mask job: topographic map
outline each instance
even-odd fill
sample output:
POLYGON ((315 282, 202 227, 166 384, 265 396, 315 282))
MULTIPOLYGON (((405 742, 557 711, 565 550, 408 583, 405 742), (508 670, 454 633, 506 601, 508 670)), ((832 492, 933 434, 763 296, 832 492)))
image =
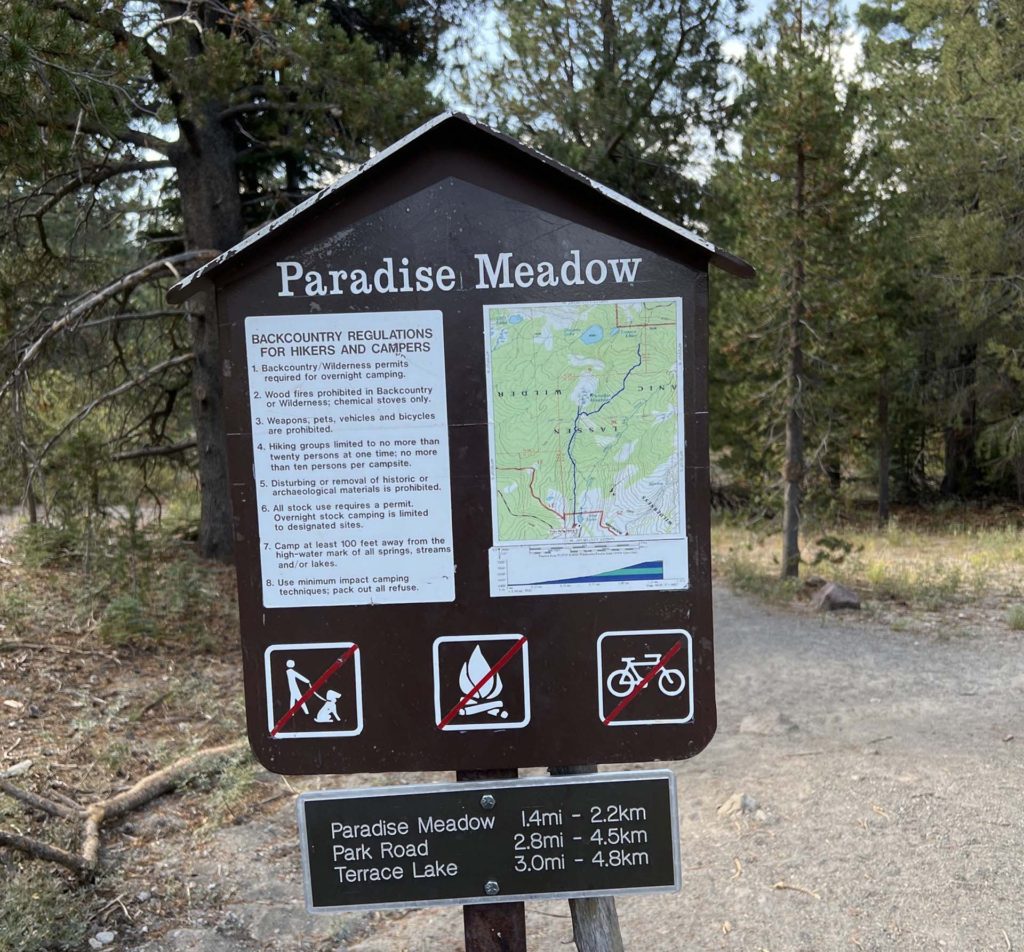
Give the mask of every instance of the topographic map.
MULTIPOLYGON (((601 548, 579 549, 580 543, 635 542, 683 537, 682 499, 681 320, 679 299, 642 300, 485 307, 491 427, 494 547, 524 545, 575 545, 575 553, 594 556, 601 548)), ((609 565, 617 580, 663 580, 664 560, 645 560, 637 549, 635 563, 617 554, 609 565)), ((592 560, 576 578, 562 573, 557 579, 537 578, 539 584, 612 581, 592 560)))

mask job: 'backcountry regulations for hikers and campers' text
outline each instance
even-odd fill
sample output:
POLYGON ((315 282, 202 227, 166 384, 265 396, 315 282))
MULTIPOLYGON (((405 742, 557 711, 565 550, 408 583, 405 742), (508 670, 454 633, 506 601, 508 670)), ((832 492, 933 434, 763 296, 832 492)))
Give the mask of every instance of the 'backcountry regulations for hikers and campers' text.
POLYGON ((264 606, 272 608, 385 603, 453 601, 454 585, 443 329, 441 311, 248 317, 245 324, 264 606))

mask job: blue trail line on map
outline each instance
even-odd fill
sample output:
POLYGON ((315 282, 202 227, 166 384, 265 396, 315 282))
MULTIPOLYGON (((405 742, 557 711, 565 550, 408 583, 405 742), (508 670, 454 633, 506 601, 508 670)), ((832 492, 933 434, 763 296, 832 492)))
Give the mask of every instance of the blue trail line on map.
POLYGON ((573 503, 571 511, 575 524, 577 509, 577 465, 572 453, 572 445, 578 431, 578 424, 582 417, 595 415, 601 412, 607 405, 624 391, 629 377, 633 371, 639 368, 642 364, 641 347, 643 342, 638 342, 637 349, 637 362, 625 374, 619 389, 611 395, 598 407, 591 411, 583 411, 582 404, 578 407, 571 434, 567 446, 566 452, 572 466, 573 503))

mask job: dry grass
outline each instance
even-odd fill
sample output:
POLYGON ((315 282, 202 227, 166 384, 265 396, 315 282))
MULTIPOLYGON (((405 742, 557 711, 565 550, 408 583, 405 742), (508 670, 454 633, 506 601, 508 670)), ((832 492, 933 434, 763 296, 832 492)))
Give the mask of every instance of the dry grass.
MULTIPOLYGON (((244 732, 241 666, 233 569, 198 559, 190 546, 173 536, 155 535, 125 543, 124 537, 95 538, 88 566, 56 538, 16 539, 0 537, 0 771, 27 760, 32 767, 17 778, 17 785, 50 797, 68 797, 81 804, 94 802, 193 751, 239 739, 244 732)), ((84 948, 89 929, 111 926, 124 936, 133 926, 118 899, 155 886, 145 855, 173 835, 182 849, 193 849, 194 838, 248 813, 269 797, 266 776, 246 754, 214 778, 198 778, 187 787, 110 827, 101 858, 106 874, 89 886, 77 885, 66 871, 16 853, 0 851, 0 948, 48 951, 84 948), (62 921, 44 929, 38 920, 40 909, 59 907, 67 912, 62 921)), ((77 830, 69 822, 28 813, 10 798, 0 794, 0 826, 72 849, 77 830)), ((176 903, 188 901, 167 890, 158 906, 173 920, 176 903)))
MULTIPOLYGON (((801 539, 802 557, 801 580, 815 575, 841 583, 857 591, 870 609, 897 617, 931 613, 980 611, 998 616, 1001 627, 1024 627, 1024 611, 1018 603, 1024 592, 1024 512, 1004 509, 998 517, 982 512, 972 519, 960 513, 955 520, 940 512, 927 518, 917 514, 894 518, 885 530, 850 523, 836 527, 815 527, 801 539)), ((720 523, 713 528, 714 563, 717 574, 739 590, 770 598, 789 600, 801 591, 802 583, 779 580, 781 535, 760 533, 734 525, 720 523)))

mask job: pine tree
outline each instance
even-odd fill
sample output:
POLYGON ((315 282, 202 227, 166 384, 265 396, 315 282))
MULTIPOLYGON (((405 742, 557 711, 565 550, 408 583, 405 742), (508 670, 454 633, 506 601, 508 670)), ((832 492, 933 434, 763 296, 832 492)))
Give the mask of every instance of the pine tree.
POLYGON ((891 153, 892 178, 899 184, 889 201, 911 253, 905 260, 911 303, 926 331, 915 339, 916 371, 927 408, 927 430, 940 435, 943 492, 971 497, 1000 486, 1001 474, 1015 474, 1017 494, 1024 494, 1024 292, 1021 279, 1024 254, 1024 151, 1020 135, 1024 117, 1024 2, 1013 0, 961 4, 909 0, 864 7, 860 17, 869 30, 867 63, 883 113, 874 133, 891 153))
POLYGON ((471 72, 464 94, 495 123, 541 150, 672 219, 682 221, 696 214, 700 191, 692 166, 707 155, 724 132, 726 80, 722 44, 735 24, 736 0, 712 0, 699 4, 684 0, 497 0, 504 42, 500 65, 471 72))
POLYGON ((857 209, 853 147, 856 107, 856 90, 841 87, 839 56, 846 25, 837 3, 826 0, 778 0, 754 31, 743 64, 744 82, 737 106, 741 153, 716 171, 714 190, 729 209, 735 249, 755 263, 761 279, 755 288, 726 288, 716 308, 713 332, 719 365, 715 412, 723 419, 716 442, 726 441, 725 456, 755 474, 781 461, 783 543, 781 564, 782 576, 797 576, 800 562, 799 531, 809 458, 823 468, 831 461, 847 410, 836 393, 852 370, 843 365, 853 346, 847 323, 857 313, 846 283, 855 270, 857 209))
MULTIPOLYGON (((173 268, 185 264, 176 254, 220 252, 240 240, 247 228, 297 202, 322 174, 343 171, 420 122, 439 107, 427 88, 437 67, 437 48, 446 2, 394 0, 312 4, 295 0, 225 3, 220 0, 169 0, 111 4, 101 0, 0 0, 0 165, 17 187, 6 190, 13 199, 2 211, 9 228, 35 226, 52 271, 62 268, 63 249, 50 238, 49 222, 56 216, 87 218, 97 209, 96 195, 112 188, 123 194, 145 185, 145 197, 162 191, 165 231, 159 245, 138 249, 137 267, 167 256, 173 268)), ((225 558, 231 551, 232 535, 221 408, 217 330, 211 301, 205 300, 191 312, 191 341, 179 342, 192 351, 191 390, 202 497, 200 548, 204 555, 225 558)), ((48 330, 31 314, 12 343, 15 366, 48 330)))

